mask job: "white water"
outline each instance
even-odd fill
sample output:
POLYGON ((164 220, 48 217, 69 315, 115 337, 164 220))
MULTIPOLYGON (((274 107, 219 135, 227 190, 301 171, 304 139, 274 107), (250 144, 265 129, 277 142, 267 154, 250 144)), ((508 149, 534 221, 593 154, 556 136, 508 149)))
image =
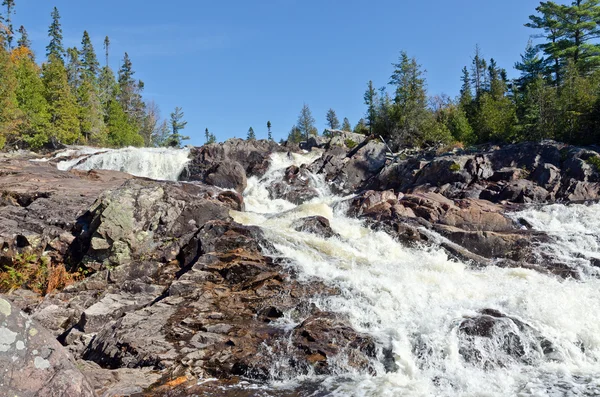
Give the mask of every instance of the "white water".
POLYGON ((84 147, 79 147, 59 152, 54 159, 71 157, 71 159, 61 161, 56 164, 59 170, 68 170, 72 169, 83 170, 101 169, 125 172, 137 176, 160 180, 167 180, 176 181, 189 161, 189 149, 155 148, 135 148, 131 147, 119 149, 104 149, 84 147))
MULTIPOLYGON (((443 250, 435 248, 408 249, 384 233, 368 230, 358 221, 345 216, 341 198, 332 196, 323 181, 316 177, 312 180, 323 196, 298 207, 286 201, 270 199, 265 186, 282 175, 283 169, 291 164, 310 163, 314 158, 298 156, 292 158, 276 154, 270 170, 262 180, 251 178, 245 196, 247 212, 232 213, 237 222, 262 227, 266 236, 302 279, 309 281, 317 278, 342 290, 341 296, 318 299, 314 303, 322 309, 345 314, 356 329, 375 336, 382 347, 391 346, 398 368, 397 372, 385 373, 381 364, 375 363, 379 373, 374 377, 349 370, 340 358, 336 377, 296 379, 274 359, 273 375, 289 376, 289 382, 271 384, 273 388, 293 387, 299 381, 319 382, 321 393, 342 396, 600 396, 600 280, 588 276, 584 281, 564 280, 530 270, 497 268, 473 269, 466 264, 450 260, 443 250), (459 352, 460 344, 466 342, 457 330, 462 320, 476 315, 481 309, 496 309, 529 325, 531 330, 521 330, 512 325, 512 332, 518 335, 526 346, 527 365, 505 353, 500 347, 501 341, 494 338, 477 338, 472 347, 482 356, 482 362, 467 362, 459 352), (295 219, 320 214, 330 219, 333 229, 342 237, 328 239, 291 229, 291 224, 295 219), (554 351, 544 356, 539 345, 540 336, 553 343, 554 351), (425 346, 420 357, 415 352, 418 345, 425 346)), ((537 229, 547 231, 557 236, 558 253, 572 257, 580 250, 590 257, 599 257, 597 237, 600 233, 600 206, 552 206, 539 210, 530 210, 517 215, 526 219, 537 229), (570 237, 563 237, 566 230, 570 237)), ((294 326, 294 321, 288 317, 286 327, 294 326)))

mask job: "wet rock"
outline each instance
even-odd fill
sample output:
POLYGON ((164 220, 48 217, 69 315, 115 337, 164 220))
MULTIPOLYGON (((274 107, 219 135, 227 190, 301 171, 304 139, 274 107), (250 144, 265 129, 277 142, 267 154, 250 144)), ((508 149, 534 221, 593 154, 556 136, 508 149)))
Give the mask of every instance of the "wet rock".
POLYGON ((216 165, 208 171, 206 176, 203 181, 206 183, 219 187, 229 189, 233 189, 242 194, 247 185, 247 180, 245 171, 239 162, 223 162, 216 165))
POLYGON ((459 352, 466 361, 490 369, 496 367, 504 367, 516 363, 532 365, 541 361, 545 355, 552 355, 554 351, 552 344, 531 326, 516 318, 508 316, 496 310, 490 309, 484 309, 479 315, 463 320, 458 328, 459 338, 459 352))
POLYGON ((305 165, 300 167, 293 165, 285 170, 282 180, 274 183, 267 187, 270 195, 271 199, 284 199, 298 205, 311 200, 319 196, 319 192, 313 187, 312 181, 310 173, 305 165))
POLYGON ((326 238, 330 238, 339 235, 333 231, 327 218, 320 216, 313 216, 311 217, 303 218, 296 221, 292 224, 292 228, 297 231, 315 234, 326 238))
POLYGON ((5 299, 0 296, 0 368, 0 380, 3 395, 36 396, 95 396, 94 390, 86 378, 77 367, 74 360, 52 335, 5 299))

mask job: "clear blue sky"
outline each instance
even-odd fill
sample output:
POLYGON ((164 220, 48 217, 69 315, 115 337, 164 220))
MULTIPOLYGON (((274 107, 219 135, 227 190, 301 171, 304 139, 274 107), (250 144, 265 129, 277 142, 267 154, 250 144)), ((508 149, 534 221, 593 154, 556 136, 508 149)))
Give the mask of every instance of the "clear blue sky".
POLYGON ((206 126, 222 140, 235 136, 244 138, 250 125, 261 139, 266 137, 266 121, 271 120, 276 140, 287 136, 304 102, 310 106, 320 132, 325 126, 325 113, 331 106, 341 120, 347 116, 353 125, 364 115, 363 93, 370 79, 378 88, 386 84, 401 50, 416 58, 427 71, 428 90, 431 95, 445 93, 453 97, 459 93, 461 68, 470 63, 475 45, 479 44, 486 58, 494 58, 514 76, 513 65, 523 51, 532 32, 523 26, 540 2, 535 0, 431 0, 427 1, 391 0, 211 0, 105 0, 99 1, 83 0, 16 0, 15 26, 26 25, 40 60, 44 56, 51 10, 56 4, 61 14, 66 46, 79 46, 84 29, 90 33, 99 57, 103 59, 102 40, 108 34, 112 42, 110 64, 116 72, 125 51, 131 56, 137 77, 146 83, 145 98, 157 102, 165 118, 177 106, 183 107, 188 125, 185 133, 192 137, 191 144, 203 144, 206 126))

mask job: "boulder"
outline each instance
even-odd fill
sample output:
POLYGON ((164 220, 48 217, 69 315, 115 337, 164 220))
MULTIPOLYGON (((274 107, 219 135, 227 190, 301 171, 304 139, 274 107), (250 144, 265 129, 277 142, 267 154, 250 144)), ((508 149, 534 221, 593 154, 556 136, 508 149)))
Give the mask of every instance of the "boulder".
POLYGON ((0 297, 0 369, 0 380, 3 396, 73 396, 92 397, 96 395, 91 385, 78 368, 73 358, 57 340, 46 330, 17 308, 12 305, 7 299, 0 297))
POLYGON ((309 233, 321 236, 326 238, 330 238, 339 235, 333 231, 327 218, 320 216, 311 216, 313 217, 302 218, 296 221, 292 224, 292 228, 297 231, 309 233))
POLYGON ((284 199, 298 205, 311 200, 319 196, 319 193, 313 185, 310 172, 305 165, 299 166, 292 165, 285 170, 283 175, 282 180, 274 182, 274 183, 267 187, 271 199, 284 199))
POLYGON ((215 186, 227 189, 233 189, 242 194, 247 185, 247 177, 244 168, 238 162, 232 161, 234 162, 224 162, 217 164, 207 172, 204 182, 215 186))

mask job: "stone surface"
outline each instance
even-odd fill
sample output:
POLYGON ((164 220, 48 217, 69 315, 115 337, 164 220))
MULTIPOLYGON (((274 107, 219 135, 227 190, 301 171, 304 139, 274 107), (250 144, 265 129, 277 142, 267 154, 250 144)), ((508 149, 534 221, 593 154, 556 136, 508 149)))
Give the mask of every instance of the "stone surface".
POLYGON ((96 395, 92 387, 86 378, 77 367, 73 358, 50 333, 14 306, 4 297, 0 296, 0 393, 5 396, 73 396, 92 397, 96 395))

